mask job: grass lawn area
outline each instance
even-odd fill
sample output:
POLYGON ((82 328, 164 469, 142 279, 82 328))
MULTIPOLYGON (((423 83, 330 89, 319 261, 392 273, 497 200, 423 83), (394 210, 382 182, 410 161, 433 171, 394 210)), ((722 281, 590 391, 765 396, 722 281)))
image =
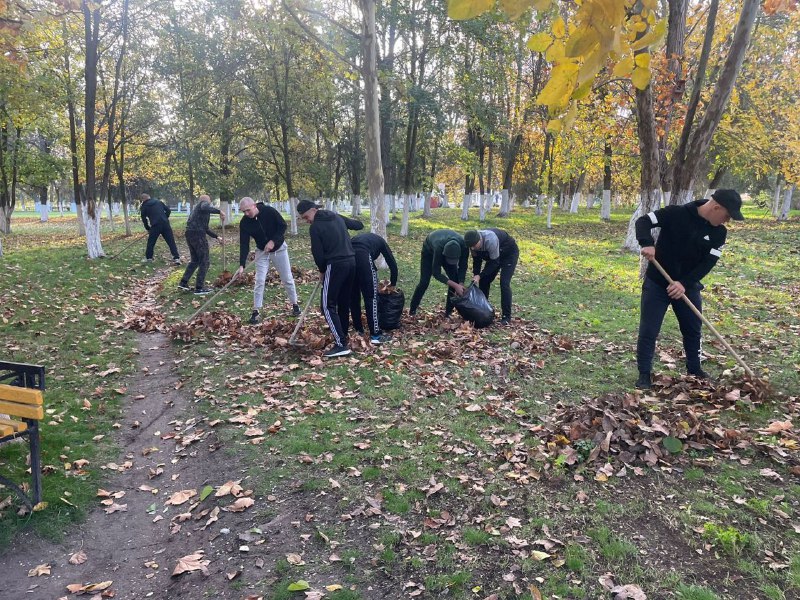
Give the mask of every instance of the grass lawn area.
MULTIPOLYGON (((786 465, 775 462, 754 443, 719 451, 687 447, 674 459, 635 470, 609 456, 609 475, 603 480, 586 458, 596 445, 572 443, 581 459, 574 464, 540 458, 554 449, 538 434, 554 412, 611 394, 621 397, 633 390, 640 281, 637 257, 620 249, 630 213, 615 212, 609 224, 587 209, 574 216, 554 210, 552 230, 530 209, 517 208, 509 219, 490 218, 481 226, 505 228, 517 239, 522 255, 514 280, 514 326, 479 331, 442 321, 444 287, 432 280, 416 323, 410 322, 383 348, 323 364, 315 354, 249 347, 246 340, 208 334, 173 345, 177 366, 207 417, 223 420, 216 432, 256 493, 311 505, 320 540, 302 565, 276 563, 262 579, 247 582, 267 598, 288 598, 287 584, 325 569, 331 554, 330 539, 348 574, 342 590, 329 593, 329 598, 371 598, 370 589, 397 590, 393 597, 452 598, 607 598, 613 585, 639 585, 650 598, 798 598, 800 589, 800 482, 789 466, 798 463, 798 448, 789 434, 754 434, 756 441, 786 453, 786 465), (236 414, 251 414, 254 428, 281 425, 255 445, 244 435, 244 425, 226 421, 236 414)), ((3 240, 4 257, 0 261, 0 359, 43 364, 48 368, 47 416, 42 428, 45 510, 19 518, 13 505, 0 510, 0 547, 13 547, 15 533, 27 526, 56 541, 84 517, 117 454, 113 434, 127 386, 137 372, 136 333, 120 327, 128 298, 170 257, 162 240, 156 247, 156 265, 141 265, 144 241, 115 260, 88 261, 73 220, 55 217, 46 225, 24 217, 3 240)), ((754 207, 745 207, 746 221, 731 227, 721 261, 705 280, 704 313, 757 374, 768 377, 775 394, 763 403, 731 401, 714 416, 721 431, 762 431, 774 421, 800 423, 795 412, 800 394, 800 217, 779 224, 754 207)), ((412 217, 408 238, 399 237, 399 213, 389 226, 389 241, 400 266, 399 285, 410 299, 418 276, 420 246, 428 231, 446 226, 461 231, 478 226, 476 209, 464 224, 457 209, 436 209, 432 218, 412 217)), ((655 371, 678 380, 683 372, 681 337, 674 315, 668 314, 658 344, 655 371)), ((182 269, 168 275, 157 298, 169 324, 188 317, 200 303, 176 288, 182 269)), ((246 320, 252 303, 252 288, 232 286, 214 307, 246 320)), ((736 364, 708 331, 704 330, 705 369, 717 377, 736 364)), ((25 445, 0 447, 0 473, 23 482, 25 445)), ((300 224, 300 236, 288 239, 293 267, 312 270, 307 227, 300 224)), ((289 321, 283 288, 273 281, 266 290, 265 313, 289 321)), ((114 233, 104 224, 104 248, 109 257, 129 243, 118 223, 114 233)), ((209 283, 222 270, 221 249, 213 247, 209 283)), ((237 264, 236 243, 226 249, 229 271, 237 264)), ((297 287, 303 304, 314 284, 305 282, 297 287)), ((490 300, 499 306, 499 282, 494 282, 490 300)), ((184 220, 173 218, 180 247, 184 220)), ((319 314, 309 316, 312 327, 325 329, 319 314)), ((228 239, 237 240, 235 218, 228 239)))

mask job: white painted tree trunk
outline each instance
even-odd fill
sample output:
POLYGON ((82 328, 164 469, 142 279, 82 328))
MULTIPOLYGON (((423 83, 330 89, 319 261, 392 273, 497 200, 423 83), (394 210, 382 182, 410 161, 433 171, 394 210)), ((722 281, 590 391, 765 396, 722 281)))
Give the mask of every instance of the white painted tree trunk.
POLYGON ((705 199, 710 199, 712 195, 716 190, 715 188, 707 188, 703 197, 705 199))
POLYGON ((470 205, 472 201, 472 198, 470 194, 464 194, 462 199, 461 216, 461 221, 469 221, 469 211, 470 205))
MULTIPOLYGON (((639 253, 640 247, 636 238, 635 221, 641 216, 659 208, 661 196, 661 189, 655 189, 647 193, 641 191, 640 201, 629 222, 628 228, 624 245, 624 248, 632 252, 639 253)), ((657 239, 657 230, 653 237, 657 239)))
POLYGON ((600 216, 601 220, 609 221, 611 217, 611 191, 605 188, 602 193, 600 216))
POLYGON ((100 230, 101 218, 102 209, 96 209, 94 218, 91 218, 88 213, 88 207, 84 202, 80 207, 84 225, 88 256, 90 259, 94 259, 105 256, 102 246, 100 230))
POLYGON ((404 195, 403 210, 400 235, 404 237, 408 236, 409 228, 409 216, 411 208, 411 205, 414 199, 413 195, 409 194, 404 195))
POLYGON ((776 219, 780 217, 780 211, 781 205, 780 201, 782 184, 779 179, 776 185, 772 206, 772 214, 776 219))
POLYGON ((297 202, 297 198, 290 198, 288 204, 290 220, 290 234, 294 236, 298 235, 298 218, 296 208, 297 202))
POLYGON ((423 217, 428 218, 431 216, 431 198, 432 194, 429 192, 425 192, 424 196, 423 217))
POLYGON ((448 196, 446 193, 442 193, 441 196, 441 202, 440 206, 443 208, 449 208, 448 196))
POLYGON ((508 216, 511 211, 511 200, 508 188, 501 190, 500 215, 498 216, 508 216))
POLYGON ((547 209, 546 228, 548 229, 552 229, 552 209, 554 201, 553 196, 548 196, 548 205, 547 209))
POLYGON ((661 204, 658 208, 669 205, 671 200, 672 193, 671 191, 667 191, 662 193, 662 200, 661 204))
POLYGON ((546 195, 542 194, 538 194, 536 199, 535 212, 536 216, 540 216, 543 214, 543 210, 542 206, 543 202, 546 198, 546 195))
POLYGON ((5 234, 11 233, 11 216, 12 212, 9 207, 0 206, 0 233, 5 234))
POLYGON ((586 205, 587 203, 587 208, 591 210, 594 206, 595 198, 594 194, 589 194, 587 197, 586 205))
POLYGON ((353 217, 358 217, 361 213, 361 195, 354 195, 352 199, 352 211, 351 213, 353 217))
MULTIPOLYGON (((227 201, 220 201, 220 210, 225 216, 226 223, 231 223, 231 203, 227 201)), ((188 206, 187 209, 188 211, 188 206)))
POLYGON ((783 201, 782 206, 778 220, 780 221, 784 221, 788 220, 789 214, 791 209, 793 192, 795 185, 790 185, 785 188, 783 201))
POLYGON ((49 204, 44 204, 39 208, 41 208, 40 215, 40 222, 48 222, 49 218, 49 204))
POLYGON ((678 205, 683 205, 691 201, 693 196, 693 191, 690 189, 686 190, 680 190, 672 193, 672 194, 667 202, 678 205))
POLYGON ((577 213, 579 206, 581 198, 581 193, 582 192, 578 191, 573 194, 572 198, 569 213, 577 213))
POLYGON ((490 194, 484 194, 480 197, 479 206, 479 221, 481 222, 485 221, 487 209, 487 205, 491 202, 491 198, 490 194))
POLYGON ((85 204, 78 205, 72 205, 76 207, 75 211, 77 222, 78 232, 79 236, 85 236, 86 232, 84 220, 84 214, 85 204))

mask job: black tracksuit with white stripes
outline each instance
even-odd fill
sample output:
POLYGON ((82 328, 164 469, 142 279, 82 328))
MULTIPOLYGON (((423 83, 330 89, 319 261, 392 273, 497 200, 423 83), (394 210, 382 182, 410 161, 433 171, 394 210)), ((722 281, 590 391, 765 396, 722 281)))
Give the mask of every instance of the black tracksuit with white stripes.
POLYGON ((386 241, 378 235, 373 233, 364 233, 351 238, 352 245, 355 252, 355 281, 352 287, 350 310, 354 328, 359 332, 363 331, 361 315, 361 296, 363 296, 368 325, 372 336, 380 335, 381 331, 378 324, 377 303, 378 286, 377 271, 374 262, 381 254, 384 258, 390 270, 390 282, 392 286, 396 286, 398 275, 398 269, 396 261, 386 241))
MULTIPOLYGON (((655 257, 674 281, 679 282, 685 287, 685 295, 702 312, 701 281, 712 269, 720 256, 728 231, 723 225, 713 226, 698 214, 698 208, 708 201, 700 200, 679 206, 668 206, 640 217, 635 223, 637 239, 641 247, 654 246, 651 228, 661 227, 658 240, 655 244, 655 257)), ((666 294, 668 283, 654 265, 650 264, 646 272, 642 288, 640 321, 637 348, 637 365, 640 373, 651 373, 655 345, 667 308, 671 305, 677 317, 682 335, 688 373, 696 373, 701 370, 700 359, 701 328, 702 322, 681 299, 673 300, 666 294)))
POLYGON ((347 218, 330 211, 319 209, 316 213, 310 227, 311 247, 313 258, 320 272, 324 274, 321 303, 324 316, 334 338, 335 346, 345 347, 348 345, 348 333, 351 290, 355 273, 355 256, 348 229, 358 230, 363 229, 363 222, 347 218))

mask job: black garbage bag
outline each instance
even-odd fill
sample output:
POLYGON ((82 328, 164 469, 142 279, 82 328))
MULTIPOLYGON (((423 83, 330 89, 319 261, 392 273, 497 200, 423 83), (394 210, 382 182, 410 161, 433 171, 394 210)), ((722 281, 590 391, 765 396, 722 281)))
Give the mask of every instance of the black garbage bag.
POLYGON ((494 320, 494 310, 481 290, 476 285, 470 285, 463 296, 453 295, 452 301, 456 309, 464 319, 473 323, 476 328, 481 328, 486 327, 492 324, 494 320))
POLYGON ((396 288, 391 293, 378 293, 377 297, 378 319, 378 324, 381 330, 389 330, 398 329, 401 324, 402 313, 405 305, 405 297, 402 290, 396 288))

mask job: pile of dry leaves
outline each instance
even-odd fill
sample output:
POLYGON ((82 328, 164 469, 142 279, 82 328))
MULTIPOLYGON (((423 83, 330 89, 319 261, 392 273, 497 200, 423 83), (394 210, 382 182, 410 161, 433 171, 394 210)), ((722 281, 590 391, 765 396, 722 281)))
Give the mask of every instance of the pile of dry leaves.
MULTIPOLYGON (((687 459, 686 450, 720 453, 731 459, 749 462, 750 458, 742 457, 750 450, 757 450, 781 465, 788 465, 790 473, 800 476, 800 436, 791 421, 800 416, 800 399, 793 397, 779 399, 784 420, 773 420, 765 429, 751 429, 746 422, 737 418, 737 411, 748 411, 765 401, 761 387, 748 381, 734 385, 688 379, 680 380, 663 378, 652 395, 626 394, 610 394, 596 399, 586 399, 578 405, 558 406, 544 424, 530 427, 530 431, 542 443, 535 448, 529 448, 529 440, 511 439, 503 454, 506 469, 515 474, 510 478, 527 479, 541 474, 534 468, 537 462, 546 471, 554 468, 596 464, 595 480, 604 481, 614 475, 623 477, 630 466, 640 474, 643 467, 672 466, 687 459)), ((779 480, 780 474, 765 468, 761 475, 779 480)))

